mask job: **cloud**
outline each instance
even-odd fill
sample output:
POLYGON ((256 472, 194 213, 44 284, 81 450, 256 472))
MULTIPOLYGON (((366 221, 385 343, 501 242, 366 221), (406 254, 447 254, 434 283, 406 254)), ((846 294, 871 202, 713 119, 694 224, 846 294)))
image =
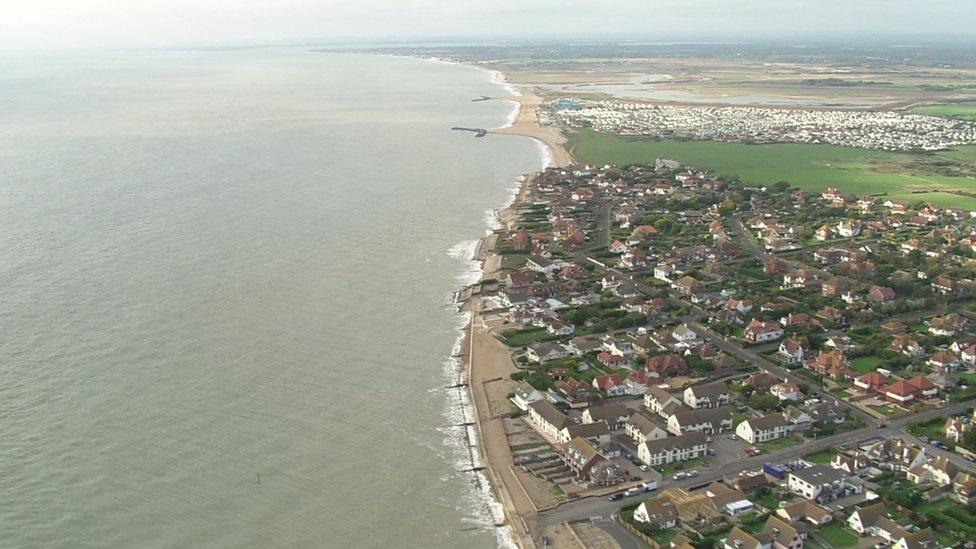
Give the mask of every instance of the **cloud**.
POLYGON ((515 37, 583 35, 597 38, 623 34, 669 34, 741 36, 746 39, 758 33, 875 32, 936 32, 973 34, 976 30, 976 2, 957 0, 923 3, 901 0, 657 0, 119 0, 0 0, 0 48, 135 46, 167 46, 353 37, 413 37, 436 36, 515 37))

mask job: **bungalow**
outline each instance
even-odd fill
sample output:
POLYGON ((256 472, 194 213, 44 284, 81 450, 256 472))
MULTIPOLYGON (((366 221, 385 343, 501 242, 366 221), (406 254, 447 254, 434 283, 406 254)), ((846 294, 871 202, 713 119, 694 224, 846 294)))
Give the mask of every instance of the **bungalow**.
POLYGON ((873 393, 882 389, 889 382, 886 376, 878 372, 870 372, 872 373, 865 374, 855 379, 854 384, 861 392, 868 393, 873 393))
POLYGON ((551 403, 546 400, 539 400, 529 405, 529 421, 535 428, 552 440, 558 439, 559 433, 569 422, 568 417, 551 403))
POLYGON ((676 510, 673 504, 670 500, 662 498, 650 498, 640 504, 634 512, 633 517, 636 522, 647 524, 656 529, 665 530, 673 528, 677 525, 678 515, 676 510))
POLYGON ((659 440, 667 437, 667 432, 661 427, 647 416, 639 412, 633 414, 628 420, 625 425, 625 432, 634 442, 637 445, 650 440, 659 440))
POLYGON ((784 519, 793 523, 798 523, 804 520, 813 525, 818 527, 830 523, 833 519, 832 513, 827 509, 815 503, 808 500, 804 500, 781 507, 776 511, 777 515, 784 519))
POLYGON ((615 430, 620 429, 631 416, 632 412, 626 406, 620 405, 606 405, 604 406, 591 406, 584 410, 582 414, 582 423, 587 424, 601 421, 605 421, 611 430, 615 430))
POLYGON ((627 395, 627 387, 622 377, 618 374, 598 376, 594 378, 592 384, 594 388, 600 390, 608 397, 627 395))
POLYGON ((900 380, 886 386, 881 389, 881 393, 889 400, 900 404, 907 404, 915 400, 916 396, 916 389, 909 383, 905 380, 900 380))
POLYGON ((544 343, 532 343, 526 349, 526 357, 533 362, 541 363, 566 357, 569 353, 564 346, 556 344, 544 343))
POLYGON ((692 432, 698 432, 710 435, 724 432, 732 429, 732 414, 726 406, 720 408, 681 410, 674 412, 668 419, 668 431, 676 435, 682 435, 692 432))
POLYGON ((684 436, 670 437, 653 440, 647 440, 638 446, 638 458, 647 465, 655 467, 672 463, 694 459, 705 456, 707 449, 707 444, 705 436, 699 433, 690 433, 684 436))
POLYGON ((736 427, 736 434, 745 441, 751 444, 755 444, 761 442, 766 442, 784 437, 788 435, 790 423, 781 414, 772 414, 761 417, 749 419, 742 422, 736 427))
POLYGON ((683 395, 683 400, 686 405, 694 409, 703 408, 715 408, 720 406, 727 405, 730 401, 730 395, 727 385, 723 382, 714 382, 712 383, 690 386, 685 389, 683 395))
POLYGON ((764 322, 753 319, 744 330, 744 336, 747 341, 754 343, 762 343, 776 340, 782 337, 784 333, 783 329, 779 324, 770 322, 764 322))
POLYGON ((629 359, 623 356, 604 351, 598 354, 597 359, 600 363, 608 367, 615 368, 623 368, 629 365, 629 359))

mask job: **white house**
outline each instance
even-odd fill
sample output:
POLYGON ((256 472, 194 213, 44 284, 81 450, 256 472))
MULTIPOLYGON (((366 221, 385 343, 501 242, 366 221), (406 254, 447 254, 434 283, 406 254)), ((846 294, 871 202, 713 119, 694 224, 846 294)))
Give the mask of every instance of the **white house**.
POLYGON ((699 433, 690 433, 686 435, 646 441, 638 445, 638 457, 641 461, 650 466, 658 466, 697 458, 705 456, 707 451, 707 445, 705 436, 699 433))
POLYGON ((724 382, 714 382, 712 383, 691 386, 686 388, 683 394, 684 403, 688 406, 695 409, 700 408, 714 408, 720 406, 727 405, 730 401, 730 396, 728 388, 724 382))
POLYGON ((517 387, 511 400, 517 407, 523 411, 528 411, 529 406, 535 402, 544 399, 544 395, 528 383, 523 380, 517 387))
POLYGON ((742 422, 736 427, 736 434, 745 441, 751 444, 755 444, 761 442, 766 442, 788 436, 790 424, 781 414, 771 414, 762 417, 749 419, 742 422))

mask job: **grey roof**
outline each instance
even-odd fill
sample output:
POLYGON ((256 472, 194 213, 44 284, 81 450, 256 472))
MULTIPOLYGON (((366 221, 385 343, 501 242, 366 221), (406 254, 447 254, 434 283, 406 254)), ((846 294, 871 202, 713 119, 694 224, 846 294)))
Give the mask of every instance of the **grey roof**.
POLYGON ((789 423, 782 414, 771 414, 757 418, 748 419, 747 421, 753 430, 768 430, 780 427, 785 427, 789 425, 789 423))
POLYGON ((691 425, 696 425, 702 423, 709 423, 714 426, 722 421, 731 419, 732 415, 730 411, 727 407, 719 407, 708 409, 691 409, 678 411, 673 414, 680 426, 691 425))
POLYGON ((690 387, 692 394, 694 394, 696 398, 707 397, 716 397, 720 395, 728 393, 728 388, 724 382, 715 382, 707 384, 697 385, 690 387))
POLYGON ((614 419, 630 416, 632 412, 625 406, 617 404, 619 405, 595 406, 588 407, 588 411, 590 416, 594 422, 599 420, 614 419))
POLYGON ((842 479, 848 475, 843 472, 820 464, 816 464, 811 467, 792 471, 790 474, 811 485, 820 485, 829 484, 842 479))
POLYGON ((534 410, 546 421, 554 425, 556 428, 561 429, 567 423, 568 417, 561 411, 548 401, 544 399, 534 402, 529 406, 534 410))
POLYGON ((571 438, 577 437, 581 437, 585 439, 602 436, 611 434, 609 428, 606 422, 602 421, 598 421, 590 424, 571 424, 564 427, 568 432, 571 438))
POLYGON ((655 429, 664 429, 645 415, 641 413, 635 413, 629 418, 628 423, 634 426, 642 433, 646 434, 651 432, 655 429))
POLYGON ((706 444, 706 437, 700 433, 694 432, 679 436, 670 436, 662 439, 647 441, 643 443, 648 449, 652 455, 666 450, 677 449, 686 449, 706 444))

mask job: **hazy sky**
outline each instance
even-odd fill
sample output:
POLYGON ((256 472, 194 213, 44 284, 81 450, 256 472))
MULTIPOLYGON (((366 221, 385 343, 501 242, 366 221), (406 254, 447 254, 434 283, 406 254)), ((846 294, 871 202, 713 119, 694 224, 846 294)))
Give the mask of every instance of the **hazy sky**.
POLYGON ((976 0, 731 0, 0 0, 0 47, 16 49, 119 46, 167 46, 371 37, 479 37, 588 36, 595 39, 618 34, 707 36, 740 36, 744 39, 761 35, 810 35, 820 32, 862 33, 871 35, 907 32, 976 34, 976 0))

